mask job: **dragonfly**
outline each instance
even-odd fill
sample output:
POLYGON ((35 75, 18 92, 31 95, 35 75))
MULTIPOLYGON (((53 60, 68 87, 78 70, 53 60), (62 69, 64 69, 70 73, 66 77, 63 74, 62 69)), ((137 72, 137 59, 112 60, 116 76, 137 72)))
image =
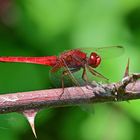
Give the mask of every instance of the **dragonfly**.
MULTIPOLYGON (((113 57, 121 55, 124 51, 124 47, 120 46, 113 46, 109 47, 93 48, 82 48, 74 49, 63 52, 58 56, 55 55, 51 56, 32 57, 14 56, 1 56, 0 58, 0 62, 13 62, 26 63, 30 63, 48 66, 52 68, 51 69, 50 71, 52 74, 57 72, 58 70, 63 69, 61 75, 61 82, 63 91, 64 91, 64 78, 65 76, 69 76, 74 84, 80 87, 80 85, 73 75, 73 74, 82 69, 82 73, 81 77, 86 84, 88 84, 88 80, 87 71, 89 71, 93 76, 101 78, 105 80, 109 80, 106 77, 97 71, 95 70, 101 63, 105 56, 113 57), (115 54, 112 54, 112 52, 115 52, 115 54)), ((62 94, 60 95, 61 97, 63 93, 62 91, 62 94)))

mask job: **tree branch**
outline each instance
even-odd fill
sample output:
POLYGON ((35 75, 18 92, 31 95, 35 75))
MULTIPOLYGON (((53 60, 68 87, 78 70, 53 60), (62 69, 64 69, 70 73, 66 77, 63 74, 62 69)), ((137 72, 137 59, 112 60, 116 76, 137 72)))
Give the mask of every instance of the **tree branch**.
POLYGON ((52 89, 36 91, 24 92, 8 94, 0 95, 0 113, 18 112, 22 112, 26 110, 32 110, 30 109, 38 110, 47 107, 54 107, 69 106, 83 104, 98 103, 107 102, 126 101, 136 99, 140 99, 140 81, 137 79, 140 78, 140 74, 133 74, 130 76, 128 76, 122 79, 122 81, 117 83, 97 85, 94 84, 87 87, 73 87, 65 88, 64 93, 60 99, 60 97, 62 90, 61 88, 57 89, 52 89))

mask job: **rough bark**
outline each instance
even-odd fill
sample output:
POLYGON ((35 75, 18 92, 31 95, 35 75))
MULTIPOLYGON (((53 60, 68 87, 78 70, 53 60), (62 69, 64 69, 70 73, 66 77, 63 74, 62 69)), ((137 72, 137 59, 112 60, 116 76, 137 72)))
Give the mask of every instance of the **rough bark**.
POLYGON ((61 88, 57 89, 52 89, 35 91, 25 92, 15 93, 0 95, 0 113, 18 112, 22 112, 26 110, 32 110, 30 109, 38 110, 47 107, 57 107, 70 106, 82 104, 99 103, 107 102, 126 101, 136 99, 140 99, 140 81, 138 80, 140 76, 139 74, 132 74, 131 76, 127 76, 120 81, 122 82, 107 84, 98 85, 100 84, 95 85, 91 85, 87 87, 73 87, 65 88, 64 93, 60 99, 60 97, 62 90, 61 88))

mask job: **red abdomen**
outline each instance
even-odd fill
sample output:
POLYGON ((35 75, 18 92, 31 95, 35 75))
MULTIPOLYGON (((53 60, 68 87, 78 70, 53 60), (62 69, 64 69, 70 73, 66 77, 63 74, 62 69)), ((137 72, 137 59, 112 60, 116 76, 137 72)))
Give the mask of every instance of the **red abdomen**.
POLYGON ((11 57, 0 57, 0 62, 17 62, 28 63, 41 64, 41 65, 54 66, 56 64, 57 58, 56 56, 52 56, 38 57, 15 57, 9 56, 11 57))

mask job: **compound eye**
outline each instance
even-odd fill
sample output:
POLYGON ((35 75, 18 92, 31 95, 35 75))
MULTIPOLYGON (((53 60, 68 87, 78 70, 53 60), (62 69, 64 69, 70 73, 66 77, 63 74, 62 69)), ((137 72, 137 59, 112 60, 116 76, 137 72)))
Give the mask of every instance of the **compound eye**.
POLYGON ((100 56, 96 53, 94 52, 93 51, 90 55, 89 61, 88 64, 93 67, 95 68, 100 64, 101 60, 100 56))
POLYGON ((91 63, 94 64, 96 63, 96 53, 91 53, 90 58, 91 63))

